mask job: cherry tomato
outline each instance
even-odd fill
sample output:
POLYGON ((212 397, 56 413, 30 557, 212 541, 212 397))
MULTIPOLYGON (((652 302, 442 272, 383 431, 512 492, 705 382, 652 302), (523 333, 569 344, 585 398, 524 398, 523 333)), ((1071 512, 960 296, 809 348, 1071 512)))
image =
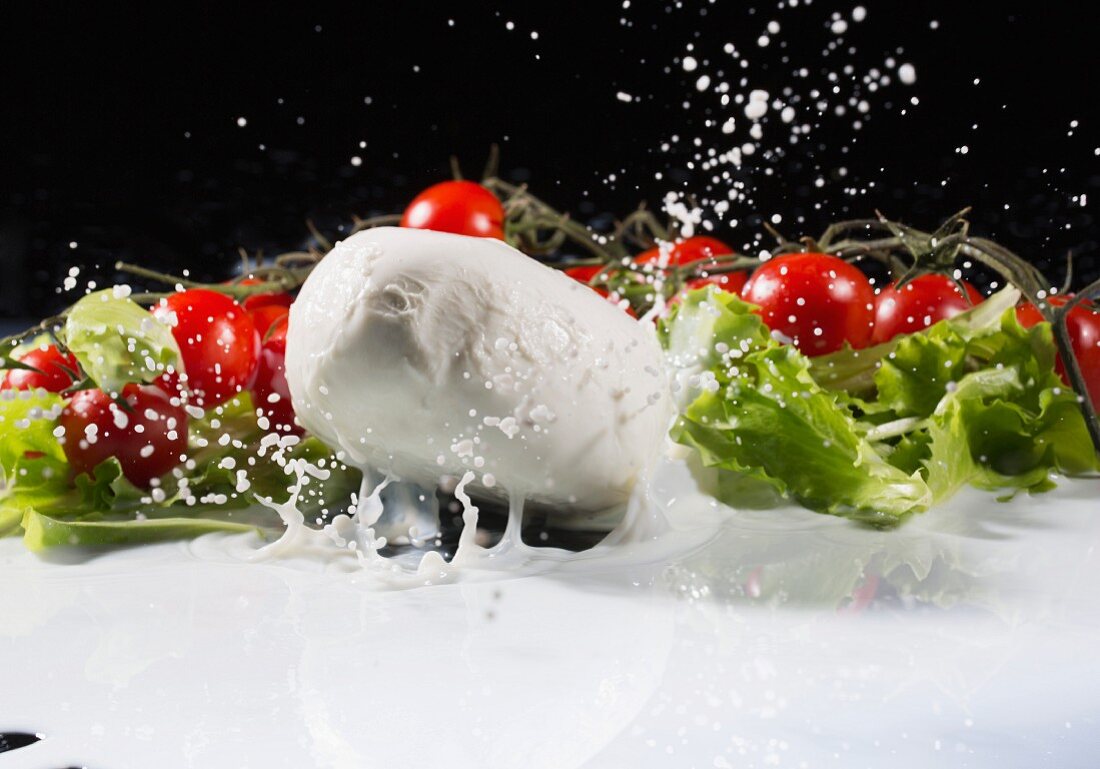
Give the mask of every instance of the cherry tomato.
POLYGON ((565 274, 581 283, 588 284, 591 279, 602 270, 602 265, 592 265, 588 266, 579 266, 568 268, 564 270, 565 274))
POLYGON ((282 305, 266 305, 249 311, 255 326, 262 340, 266 337, 270 329, 278 322, 282 319, 287 317, 290 308, 282 305))
MULTIPOLYGON (((1069 312, 1066 324, 1073 350, 1084 378, 1089 395, 1094 407, 1100 407, 1100 312, 1095 312, 1080 303, 1069 312)), ((1044 320, 1038 309, 1030 303, 1017 306, 1016 315, 1019 323, 1027 329, 1044 320)), ((1070 382, 1060 355, 1056 362, 1056 370, 1068 386, 1070 382)), ((1053 306, 1061 306, 1067 303, 1069 296, 1055 296, 1046 300, 1053 306)))
POLYGON ((930 274, 918 277, 899 290, 892 284, 884 288, 876 297, 874 328, 871 341, 875 344, 883 343, 900 334, 907 334, 922 330, 941 320, 952 317, 983 301, 983 296, 970 283, 963 281, 966 292, 965 298, 955 283, 947 276, 930 274))
POLYGON ((667 303, 670 307, 681 302, 688 291, 696 290, 711 285, 717 286, 720 290, 739 295, 748 277, 744 272, 736 272, 691 279, 686 282, 682 290, 669 298, 667 303))
POLYGON ((173 404, 167 394, 156 386, 127 384, 121 393, 126 406, 122 406, 101 390, 95 389, 77 391, 61 414, 60 425, 63 430, 62 445, 67 458, 76 473, 91 473, 98 464, 113 456, 118 458, 126 479, 138 486, 147 487, 152 479, 157 478, 173 469, 187 449, 187 416, 182 406, 173 404))
POLYGON ((504 239, 503 225, 505 216, 502 204, 496 196, 482 185, 469 181, 457 180, 444 182, 431 186, 418 195, 405 210, 400 223, 404 227, 426 229, 472 236, 504 239))
POLYGON ((253 390, 254 404, 270 422, 270 428, 279 432, 300 434, 304 431, 296 422, 290 393, 285 374, 285 354, 288 317, 284 316, 275 322, 261 348, 259 368, 253 390))
POLYGON ((203 289, 191 289, 170 295, 154 311, 158 317, 167 317, 174 313, 177 321, 172 330, 181 351, 183 367, 192 402, 203 407, 215 406, 226 401, 238 392, 251 386, 258 364, 261 340, 251 316, 237 303, 226 295, 203 289))
MULTIPOLYGON (((269 306, 279 306, 289 308, 293 300, 292 296, 287 292, 280 291, 248 295, 240 302, 245 309, 250 311, 269 306)), ((265 282, 253 277, 248 277, 239 281, 238 285, 251 286, 265 282)))
POLYGON ((4 390, 9 389, 25 390, 41 388, 54 393, 62 392, 73 384, 73 372, 79 372, 79 364, 73 354, 62 354, 55 344, 30 350, 18 358, 19 361, 39 370, 35 371, 24 369, 12 369, 7 372, 0 387, 4 390))
POLYGON ((739 271, 730 273, 725 273, 693 278, 685 283, 685 290, 695 290, 710 285, 715 285, 720 289, 729 293, 740 294, 748 279, 747 273, 739 271))
POLYGON ((870 283, 860 270, 837 257, 816 253, 801 253, 776 257, 766 262, 755 271, 742 290, 742 298, 760 307, 760 314, 769 328, 785 336, 806 355, 815 356, 838 351, 846 343, 855 348, 865 347, 871 338, 874 314, 874 293, 870 283))
MULTIPOLYGON (((668 252, 667 266, 682 266, 718 257, 733 254, 733 249, 724 243, 712 237, 706 236, 694 236, 675 243, 668 252)), ((661 252, 659 248, 651 248, 637 255, 634 260, 636 264, 659 264, 661 260, 661 252)))

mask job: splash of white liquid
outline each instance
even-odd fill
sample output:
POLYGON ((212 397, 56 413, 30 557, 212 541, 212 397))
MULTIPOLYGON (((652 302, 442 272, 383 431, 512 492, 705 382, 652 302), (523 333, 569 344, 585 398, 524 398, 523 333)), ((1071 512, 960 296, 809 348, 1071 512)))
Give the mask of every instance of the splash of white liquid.
MULTIPOLYGON (((526 544, 521 535, 525 500, 523 493, 510 492, 508 519, 502 538, 491 548, 477 544, 479 509, 466 490, 475 473, 466 472, 452 491, 462 508, 463 527, 453 559, 448 563, 439 552, 431 550, 418 557, 413 554, 387 556, 380 553, 388 541, 375 530, 387 516, 404 522, 403 541, 421 546, 429 539, 420 537, 413 522, 417 516, 391 506, 405 506, 415 496, 426 500, 427 495, 395 495, 384 504, 380 493, 399 480, 390 473, 382 477, 368 468, 352 515, 340 514, 321 530, 308 527, 296 505, 311 478, 321 478, 324 471, 303 460, 285 461, 286 472, 294 478, 288 501, 280 504, 263 497, 258 501, 278 513, 287 529, 276 542, 247 552, 251 560, 277 560, 286 564, 346 571, 361 575, 369 585, 382 589, 401 589, 461 581, 498 580, 556 571, 660 563, 698 547, 715 535, 718 521, 698 517, 699 503, 696 499, 691 520, 674 525, 669 512, 680 500, 660 494, 652 472, 640 478, 619 522, 597 546, 579 553, 552 547, 537 547, 526 544)), ((681 461, 662 458, 657 462, 660 472, 683 475, 686 471, 681 461)))
POLYGON ((452 567, 459 567, 476 564, 486 550, 476 544, 476 529, 478 521, 479 509, 472 501, 465 489, 466 485, 475 479, 475 474, 471 471, 467 471, 454 490, 454 495, 459 501, 463 508, 462 516, 464 525, 455 554, 451 562, 452 567))

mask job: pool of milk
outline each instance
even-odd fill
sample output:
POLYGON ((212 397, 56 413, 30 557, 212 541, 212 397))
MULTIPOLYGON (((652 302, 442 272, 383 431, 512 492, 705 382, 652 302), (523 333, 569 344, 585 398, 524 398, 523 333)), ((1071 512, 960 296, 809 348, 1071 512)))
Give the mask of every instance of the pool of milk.
POLYGON ((0 541, 0 671, 0 731, 38 731, 45 737, 33 746, 0 755, 0 769, 199 767, 417 767, 609 767, 1087 767, 1100 755, 1100 480, 1067 481, 1052 493, 1003 503, 973 490, 889 533, 797 509, 735 510, 711 503, 684 468, 671 462, 651 484, 669 524, 659 532, 576 556, 543 558, 540 568, 467 570, 431 586, 381 585, 375 573, 307 552, 257 561, 241 555, 259 546, 246 538, 211 537, 81 557, 40 559, 12 539, 0 541))

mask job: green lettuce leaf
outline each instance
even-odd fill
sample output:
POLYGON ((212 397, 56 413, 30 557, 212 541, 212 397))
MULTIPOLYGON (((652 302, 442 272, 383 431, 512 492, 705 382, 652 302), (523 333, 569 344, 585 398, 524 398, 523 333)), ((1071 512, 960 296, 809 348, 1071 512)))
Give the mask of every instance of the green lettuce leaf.
POLYGON ((1024 330, 1011 309, 1002 314, 997 327, 974 329, 948 321, 903 339, 875 375, 880 405, 897 414, 923 418, 887 458, 898 468, 909 469, 919 462, 936 501, 945 499, 967 483, 985 489, 1044 491, 1054 486, 1048 475, 1053 471, 1075 475, 1095 469, 1098 463, 1075 394, 1065 386, 1054 370, 1055 348, 1048 323, 1024 330))
POLYGON ((132 545, 196 537, 200 535, 215 532, 237 533, 257 531, 257 527, 245 523, 205 518, 185 518, 181 517, 119 521, 68 520, 29 510, 21 522, 25 531, 24 542, 28 549, 36 552, 59 546, 99 547, 132 545))
POLYGON ((69 489, 68 476, 69 469, 67 464, 50 457, 24 458, 15 463, 9 476, 0 482, 0 537, 18 534, 25 513, 29 510, 48 505, 64 497, 69 489))
MULTIPOLYGON (((658 329, 675 372, 674 385, 681 410, 671 437, 697 451, 704 464, 766 483, 812 509, 888 526, 949 497, 965 484, 998 491, 1043 491, 1053 487, 1052 473, 1079 474, 1097 470, 1098 462, 1077 397, 1053 370, 1056 353, 1048 323, 1025 329, 1018 324, 1011 303, 1018 294, 1002 292, 965 314, 867 351, 844 351, 825 367, 772 340, 752 309, 731 294, 705 290, 691 293, 658 329), (852 390, 833 390, 843 380, 852 390)), ((743 485, 727 481, 716 488, 718 497, 737 506, 743 485)))
MULTIPOLYGON (((874 394, 876 371, 906 337, 900 336, 881 344, 856 350, 847 346, 836 352, 811 359, 811 370, 816 381, 827 389, 844 392, 850 395, 869 396, 874 394)), ((1020 298, 1020 292, 1013 287, 1006 287, 973 307, 955 316, 951 321, 954 328, 963 330, 968 337, 979 331, 997 327, 1005 310, 1014 307, 1020 298)))
POLYGON ((0 392, 0 466, 6 473, 29 452, 36 452, 58 460, 64 460, 64 454, 57 437, 53 433, 65 402, 59 395, 41 390, 7 390, 0 392))
POLYGON ((125 384, 133 382, 152 382, 169 366, 180 369, 180 352, 168 325, 115 289, 106 289, 83 296, 71 309, 67 317, 62 341, 78 360, 85 373, 99 388, 111 393, 119 393, 125 384))
POLYGON ((61 445, 53 433, 64 402, 59 395, 42 391, 19 391, 10 390, 0 393, 0 536, 6 536, 18 530, 24 511, 29 508, 55 498, 66 490, 68 483, 68 468, 61 445))
POLYGON ((795 349, 775 342, 750 306, 731 294, 708 290, 690 293, 660 333, 681 374, 676 378, 688 404, 672 429, 673 439, 698 451, 705 465, 738 472, 763 481, 814 510, 848 517, 882 526, 896 525, 908 514, 926 509, 932 496, 919 474, 907 474, 885 461, 864 436, 855 418, 834 394, 821 387, 811 376, 809 361, 795 349))
POLYGON ((936 324, 923 333, 911 335, 902 339, 891 354, 884 359, 874 378, 878 396, 877 407, 888 410, 898 417, 918 416, 925 417, 932 413, 948 389, 960 380, 966 371, 967 342, 951 324, 936 324))
POLYGON ((0 396, 0 456, 4 469, 0 489, 0 536, 22 532, 26 546, 33 550, 65 545, 98 546, 123 545, 190 537, 213 531, 279 530, 282 522, 272 510, 256 502, 257 495, 285 502, 296 478, 286 470, 290 460, 304 458, 331 471, 328 479, 312 478, 308 493, 299 496, 298 507, 309 520, 330 513, 345 512, 361 479, 360 472, 337 461, 331 450, 315 438, 284 439, 282 448, 260 427, 249 395, 245 392, 190 422, 188 463, 162 478, 155 489, 138 488, 127 480, 116 457, 103 461, 89 474, 73 476, 54 431, 62 402, 60 396, 40 393, 13 393, 0 396), (283 461, 273 461, 277 452, 283 461))

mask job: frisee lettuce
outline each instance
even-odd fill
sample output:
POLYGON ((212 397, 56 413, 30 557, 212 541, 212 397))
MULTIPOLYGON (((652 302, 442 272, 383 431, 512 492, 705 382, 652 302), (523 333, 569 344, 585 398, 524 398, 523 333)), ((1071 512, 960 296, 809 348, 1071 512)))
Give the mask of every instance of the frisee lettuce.
MULTIPOLYGON (((1054 370, 1055 352, 1048 323, 1024 330, 1016 321, 1009 295, 990 298, 990 306, 867 351, 846 351, 825 365, 816 365, 795 349, 776 342, 750 306, 733 295, 708 288, 690 293, 658 328, 675 373, 674 384, 682 410, 672 429, 672 439, 697 451, 704 464, 763 482, 811 509, 886 527, 947 498, 965 484, 988 489, 1042 491, 1052 487, 1051 472, 1081 473, 1097 469, 1097 461, 1076 395, 1065 387, 1054 370), (836 389, 842 381, 850 390, 836 389)), ((736 506, 736 496, 721 494, 738 484, 719 484, 719 496, 736 506)))

